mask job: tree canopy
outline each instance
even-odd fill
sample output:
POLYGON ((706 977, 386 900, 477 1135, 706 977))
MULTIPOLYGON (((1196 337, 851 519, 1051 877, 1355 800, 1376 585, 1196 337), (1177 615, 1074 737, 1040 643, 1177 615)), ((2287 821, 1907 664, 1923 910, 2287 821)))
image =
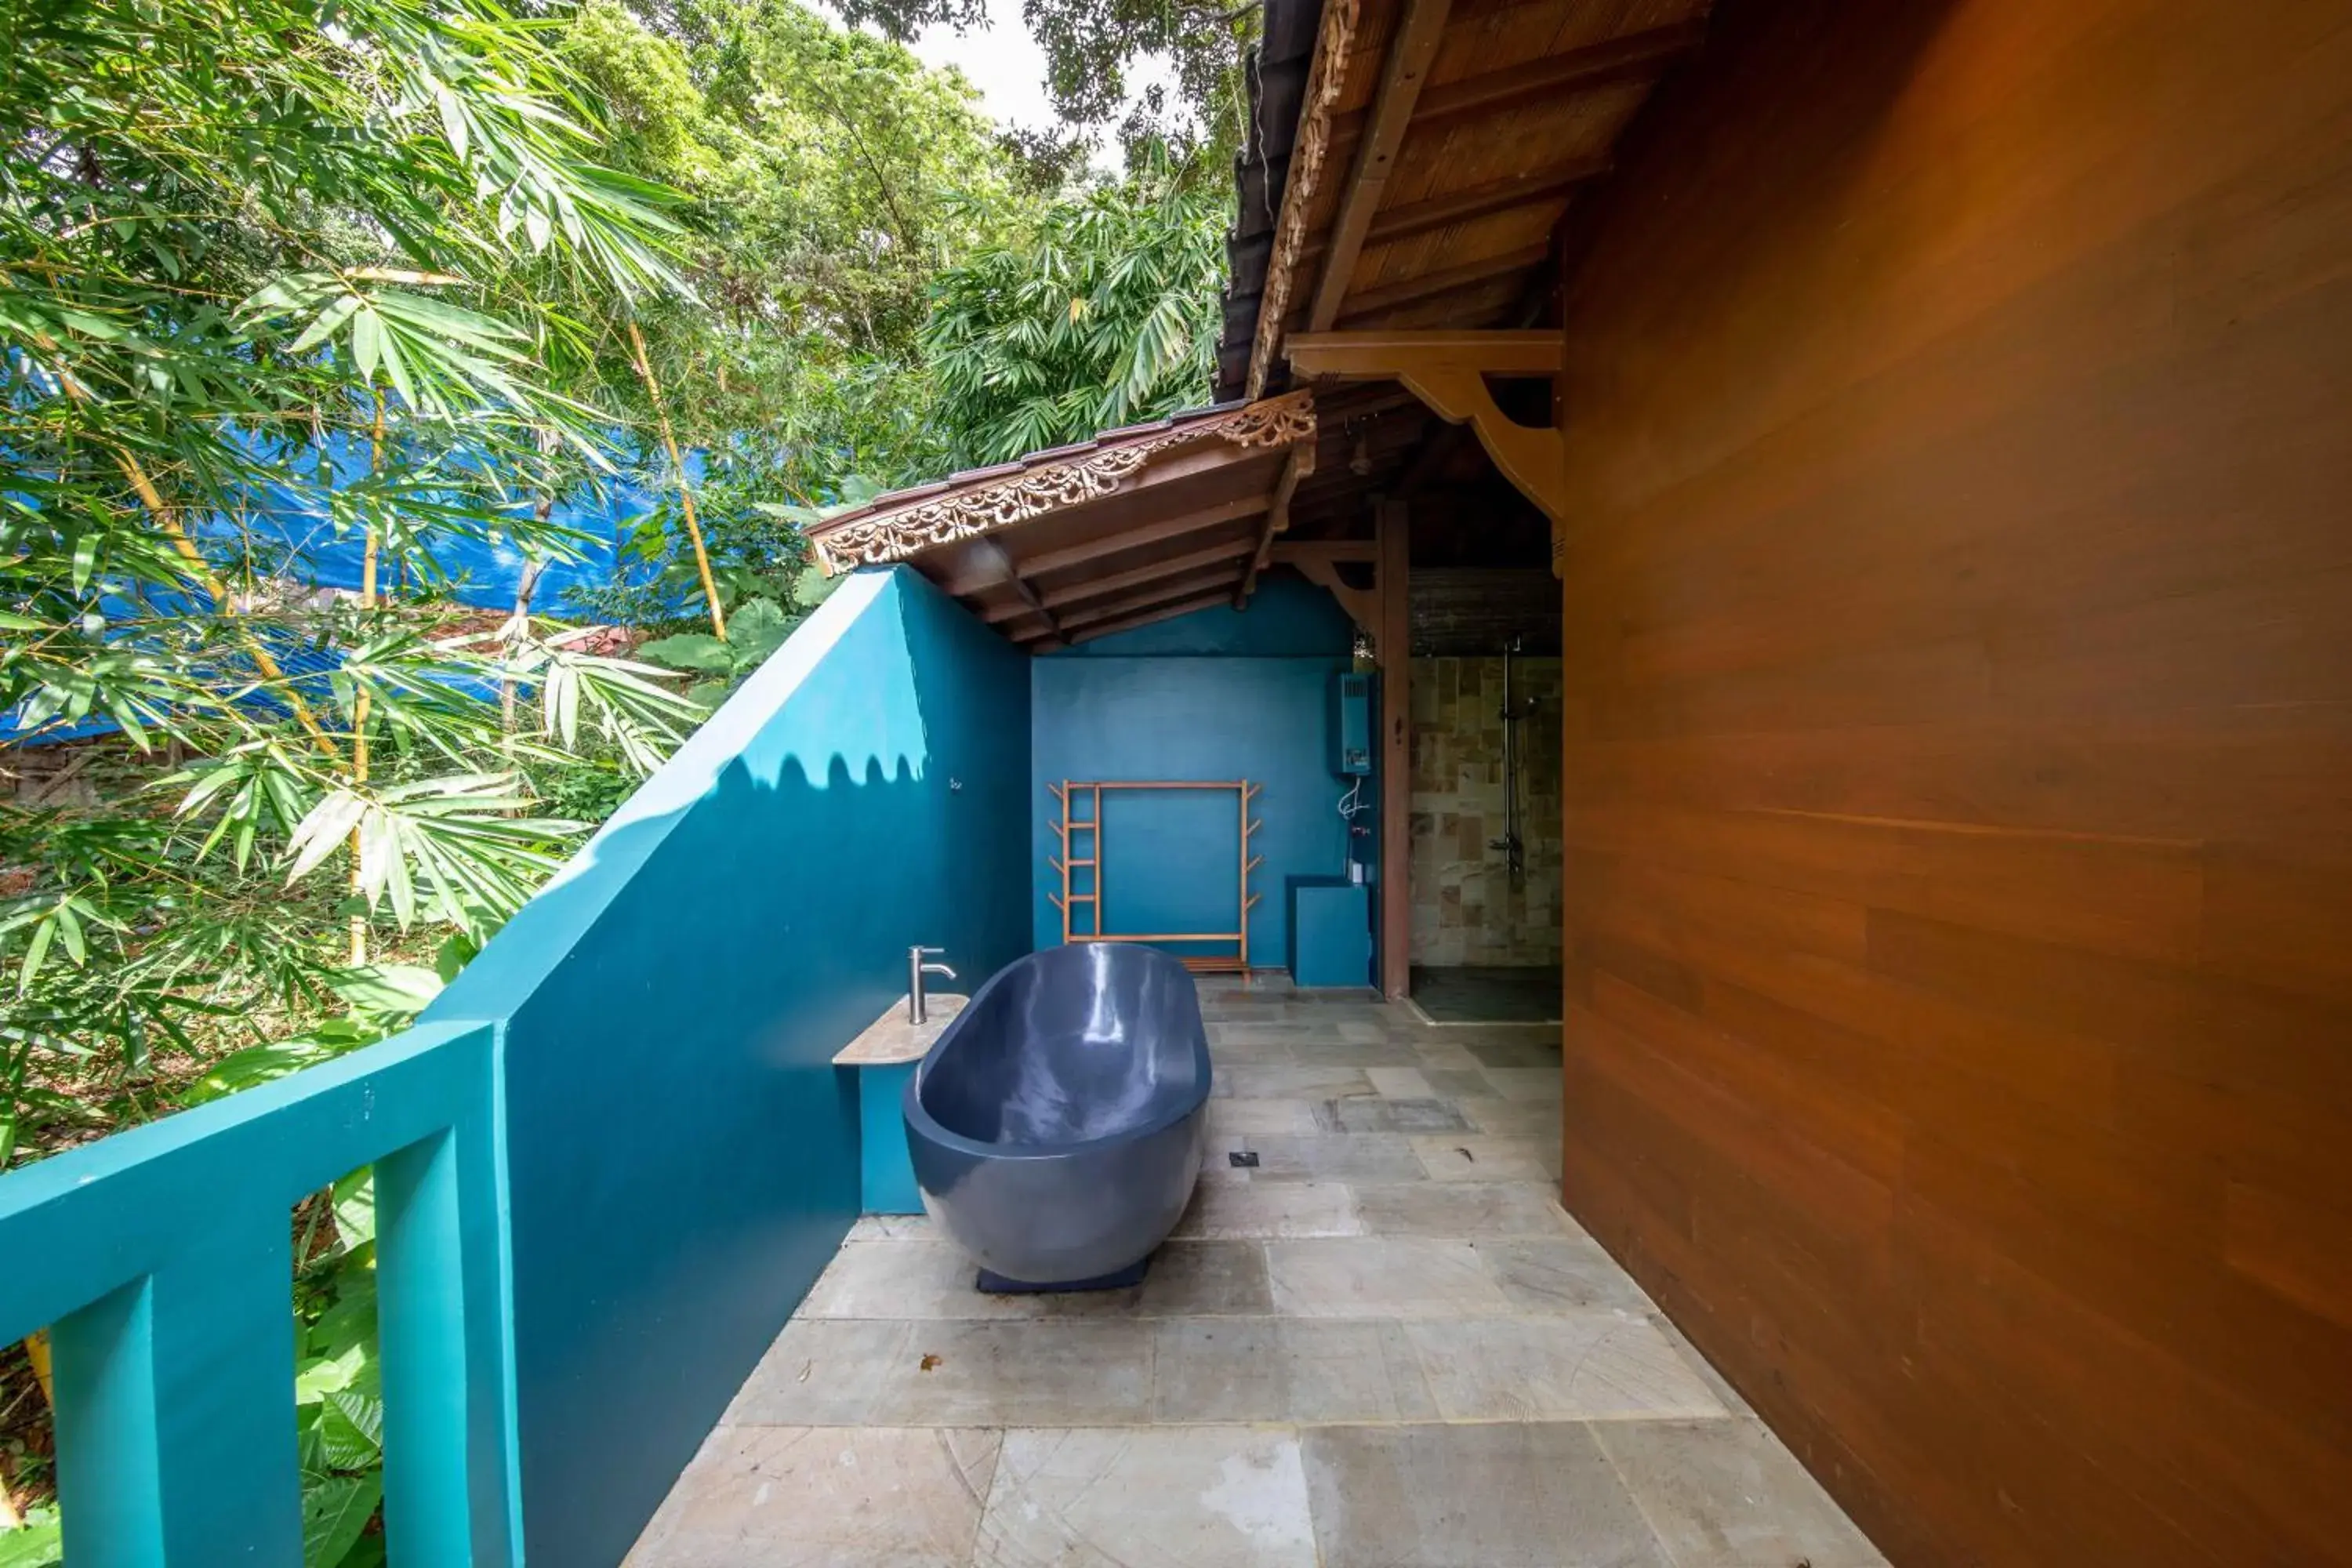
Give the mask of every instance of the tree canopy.
POLYGON ((1065 196, 1045 205, 1024 230, 975 252, 940 275, 923 342, 961 464, 994 462, 1208 401, 1214 365, 1227 193, 1202 170, 1176 165, 1163 149, 1150 149, 1128 179, 1065 196))

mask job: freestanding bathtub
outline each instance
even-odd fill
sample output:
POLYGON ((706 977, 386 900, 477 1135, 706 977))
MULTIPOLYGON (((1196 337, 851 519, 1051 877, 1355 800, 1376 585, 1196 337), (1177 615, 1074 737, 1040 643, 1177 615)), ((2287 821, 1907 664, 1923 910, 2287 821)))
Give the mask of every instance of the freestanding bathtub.
POLYGON ((934 1044, 908 1084, 902 1102, 913 1169, 925 1209, 981 1266, 983 1289, 1124 1283, 1169 1234, 1189 1204, 1202 1163, 1212 1068, 1194 984, 1181 962, 1156 949, 1092 942, 1050 949, 1016 961, 990 978, 934 1044))

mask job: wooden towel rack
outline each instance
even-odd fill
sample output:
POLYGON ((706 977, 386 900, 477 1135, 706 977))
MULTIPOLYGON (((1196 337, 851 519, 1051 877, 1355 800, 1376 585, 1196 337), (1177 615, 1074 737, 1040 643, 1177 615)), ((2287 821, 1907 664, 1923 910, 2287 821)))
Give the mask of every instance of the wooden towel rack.
POLYGON ((1244 780, 1228 781, 1068 781, 1046 786, 1061 805, 1060 819, 1052 825, 1061 842, 1061 852, 1050 861, 1061 879, 1061 893, 1047 895, 1062 913, 1064 943, 1105 942, 1233 942, 1236 951, 1232 954, 1180 955, 1187 967, 1197 973, 1244 973, 1248 971, 1248 914, 1260 897, 1249 889, 1251 875, 1264 861, 1249 850, 1253 834, 1263 825, 1251 817, 1251 803, 1263 787, 1244 780), (1105 849, 1102 797, 1105 791, 1234 791, 1237 800, 1239 843, 1235 930, 1227 931, 1110 932, 1102 929, 1105 849), (1073 813, 1081 797, 1089 802, 1089 814, 1081 817, 1073 813), (1091 915, 1082 929, 1076 914, 1079 905, 1088 906, 1091 915), (1081 889, 1074 873, 1090 869, 1089 887, 1081 889), (1080 834, 1092 835, 1089 844, 1079 841, 1080 834))

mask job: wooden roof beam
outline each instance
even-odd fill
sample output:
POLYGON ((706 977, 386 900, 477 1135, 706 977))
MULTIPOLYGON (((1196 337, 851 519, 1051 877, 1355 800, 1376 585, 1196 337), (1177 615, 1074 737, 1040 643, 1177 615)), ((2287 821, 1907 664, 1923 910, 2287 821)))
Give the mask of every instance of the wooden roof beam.
POLYGON ((1172 597, 1186 597, 1213 591, 1221 595, 1228 593, 1236 574, 1231 568, 1160 580, 1147 589, 1087 605, 1084 610, 1068 616, 1057 633, 1066 638, 1079 628, 1097 622, 1150 606, 1172 597))
POLYGON ((1158 605, 1116 620, 1092 625, 1073 634, 1070 640, 1074 645, 1091 641, 1214 605, 1225 600, 1225 591, 1220 587, 1205 594, 1158 605))
POLYGON ((1024 602, 1027 610, 1042 620, 1051 640, 1065 640, 1062 626, 1036 591, 1023 577, 1010 557, 994 539, 982 535, 975 541, 980 554, 992 562, 1002 572, 1003 580, 1014 589, 1024 602))
POLYGON ((1045 593, 1046 605, 1057 612, 1124 590, 1181 575, 1207 565, 1233 560, 1251 552, 1255 542, 1247 536, 1222 541, 1193 551, 1102 577, 1088 579, 1045 593))
POLYGON ((1385 192, 1386 183, 1442 41, 1452 0, 1405 0, 1403 16, 1388 46, 1378 86, 1331 230, 1308 313, 1308 330, 1326 331, 1337 321, 1366 239, 1385 192))
POLYGON ((1304 444, 1292 449, 1269 503, 1265 518, 1252 557, 1234 595, 1234 608, 1244 609, 1261 572, 1266 564, 1277 536, 1287 529, 1292 501, 1300 479, 1314 470, 1316 454, 1311 445, 1304 444))
POLYGON ((1378 558, 1377 541, 1355 540, 1283 542, 1276 545, 1272 559, 1275 563, 1302 566, 1311 562, 1373 563, 1378 558))
POLYGON ((1295 371, 1302 374, 1394 378, 1449 422, 1470 425, 1499 469, 1551 519, 1555 572, 1566 508, 1564 447, 1559 430, 1522 426, 1508 418, 1496 402, 1484 378, 1490 374, 1526 375, 1557 374, 1563 363, 1564 337, 1558 330, 1508 331, 1371 331, 1292 335, 1284 346, 1295 371))
MULTIPOLYGON (((1384 245, 1437 229, 1475 220, 1520 206, 1564 198, 1580 185, 1610 173, 1614 165, 1606 156, 1576 161, 1392 208, 1378 215, 1363 239, 1365 248, 1384 245)), ((1307 247, 1307 257, 1318 256, 1327 247, 1319 242, 1307 247)))
POLYGON ((1351 294, 1347 300, 1347 318, 1353 319, 1463 289, 1482 285, 1500 278, 1542 265, 1551 255, 1548 240, 1453 267, 1435 270, 1351 294))
MULTIPOLYGON (((1020 558, 1020 569, 1024 576, 1037 578, 1150 544, 1216 527, 1258 514, 1266 504, 1264 494, 1255 494, 1198 510, 1186 510, 1129 529, 1109 530, 1098 537, 1020 558)), ((952 596, 967 596, 994 584, 995 580, 982 572, 954 575, 940 585, 952 596)))
MULTIPOLYGON (((1413 123, 1417 131, 1454 118, 1484 115, 1531 99, 1582 91, 1623 82, 1653 80, 1677 58, 1701 47, 1706 31, 1704 21, 1685 21, 1617 37, 1431 88, 1421 94, 1413 123)), ((1362 136, 1371 118, 1366 110, 1334 117, 1331 140, 1336 149, 1362 136)))

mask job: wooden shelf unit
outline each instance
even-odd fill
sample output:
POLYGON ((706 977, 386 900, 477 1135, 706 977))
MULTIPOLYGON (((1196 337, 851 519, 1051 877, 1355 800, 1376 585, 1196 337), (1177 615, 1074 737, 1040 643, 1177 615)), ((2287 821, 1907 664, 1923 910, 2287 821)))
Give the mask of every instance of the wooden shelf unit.
POLYGON ((1112 942, 1231 942, 1236 946, 1233 954, 1179 955, 1187 967, 1196 973, 1248 973, 1248 914, 1261 896, 1249 889, 1250 878, 1264 859, 1250 853, 1251 837, 1263 823, 1251 817, 1251 804, 1263 787, 1246 781, 1066 781, 1046 787, 1061 805, 1060 817, 1052 826, 1060 841, 1060 853, 1049 860, 1061 879, 1061 892, 1047 894, 1062 915, 1064 943, 1112 942), (1227 931, 1110 932, 1103 930, 1103 895, 1106 858, 1103 797, 1105 792, 1199 791, 1233 791, 1236 796, 1239 834, 1235 930, 1227 931), (1091 889, 1080 891, 1072 873, 1091 868, 1091 889), (1092 917, 1082 930, 1076 915, 1079 905, 1090 906, 1092 917), (1088 804, 1088 816, 1073 815, 1081 798, 1088 804), (1079 835, 1091 835, 1091 842, 1081 842, 1079 835))

